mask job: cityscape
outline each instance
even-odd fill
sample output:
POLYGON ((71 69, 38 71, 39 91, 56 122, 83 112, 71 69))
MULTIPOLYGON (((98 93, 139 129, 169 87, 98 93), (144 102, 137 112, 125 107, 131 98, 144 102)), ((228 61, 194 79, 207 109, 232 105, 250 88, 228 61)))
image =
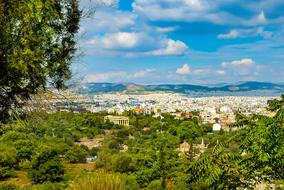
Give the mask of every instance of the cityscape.
POLYGON ((110 114, 123 115, 123 113, 131 111, 137 114, 147 115, 151 115, 152 117, 161 118, 163 113, 169 113, 175 117, 175 119, 183 119, 190 116, 190 113, 194 112, 198 112, 201 118, 203 123, 210 123, 213 125, 217 119, 224 129, 228 130, 230 124, 236 122, 235 117, 236 113, 240 113, 250 117, 254 114, 260 114, 268 116, 273 116, 273 113, 267 110, 267 102, 278 97, 270 96, 225 96, 203 97, 197 97, 193 98, 183 94, 162 92, 151 92, 144 94, 134 94, 115 93, 89 94, 78 94, 72 90, 60 91, 62 92, 54 91, 43 97, 39 97, 44 101, 38 100, 33 102, 28 107, 35 107, 35 110, 39 106, 49 112, 63 111, 70 112, 89 112, 93 113, 106 112, 110 114), (41 104, 37 105, 38 101, 41 104))
POLYGON ((284 190, 284 0, 0 0, 0 190, 268 190, 284 190))

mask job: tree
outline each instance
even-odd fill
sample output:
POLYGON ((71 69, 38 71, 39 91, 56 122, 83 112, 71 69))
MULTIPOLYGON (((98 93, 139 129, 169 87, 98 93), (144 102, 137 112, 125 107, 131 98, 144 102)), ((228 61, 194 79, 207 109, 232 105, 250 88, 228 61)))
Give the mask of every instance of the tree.
POLYGON ((118 155, 113 157, 113 161, 114 171, 117 172, 122 173, 126 173, 134 171, 135 169, 133 161, 133 157, 132 159, 131 155, 125 154, 118 154, 118 155))
MULTIPOLYGON (((284 149, 283 145, 284 141, 284 137, 283 122, 277 119, 264 116, 254 116, 252 119, 253 125, 248 126, 246 130, 248 131, 242 141, 241 148, 246 154, 245 159, 246 166, 251 173, 251 177, 255 182, 280 180, 284 178, 284 149)), ((283 113, 281 114, 278 115, 283 115, 283 113)))
POLYGON ((219 143, 212 150, 211 154, 203 155, 200 158, 193 162, 188 170, 189 176, 188 181, 189 185, 198 189, 236 189, 239 187, 247 187, 248 185, 245 178, 247 175, 246 169, 242 163, 242 159, 241 155, 237 153, 229 152, 224 151, 223 147, 223 143, 219 143), (198 186, 200 188, 196 188, 198 186))
POLYGON ((7 144, 1 143, 0 146, 0 179, 2 179, 10 177, 13 175, 13 171, 12 169, 16 168, 18 164, 17 151, 14 147, 7 144))
POLYGON ((40 152, 38 156, 37 156, 32 160, 31 167, 28 173, 28 177, 34 182, 36 183, 53 182, 57 182, 62 180, 64 173, 64 168, 58 157, 58 156, 57 152, 49 148, 45 148, 40 152))
POLYGON ((84 163, 86 162, 86 158, 88 154, 88 152, 84 149, 78 145, 73 145, 75 146, 70 147, 68 151, 67 151, 65 156, 67 160, 71 163, 84 163))
POLYGON ((160 132, 155 134, 150 138, 144 141, 138 142, 136 146, 132 148, 131 152, 135 154, 136 158, 136 168, 135 166, 136 171, 134 173, 137 181, 141 187, 145 187, 154 182, 156 186, 158 182, 153 180, 158 180, 159 185, 159 189, 166 189, 166 180, 170 179, 175 178, 175 173, 177 169, 176 167, 179 163, 180 159, 176 150, 179 142, 179 139, 166 132, 160 132))
POLYGON ((10 116, 11 111, 21 106, 24 101, 28 99, 34 94, 45 88, 48 83, 57 88, 63 88, 65 80, 70 78, 71 73, 69 67, 76 51, 76 34, 79 28, 79 24, 81 13, 78 0, 9 0, 0 0, 0 121, 4 120, 10 116))

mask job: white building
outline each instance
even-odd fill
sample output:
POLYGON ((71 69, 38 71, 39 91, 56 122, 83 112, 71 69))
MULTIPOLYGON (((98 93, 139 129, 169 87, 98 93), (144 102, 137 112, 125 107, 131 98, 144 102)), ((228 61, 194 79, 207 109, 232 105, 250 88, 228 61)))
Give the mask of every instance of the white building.
POLYGON ((215 123, 213 126, 213 131, 220 131, 222 127, 221 126, 219 123, 215 123))
POLYGON ((127 117, 121 116, 117 116, 107 115, 109 116, 105 116, 104 119, 105 123, 107 121, 109 121, 115 124, 129 126, 129 118, 127 117))

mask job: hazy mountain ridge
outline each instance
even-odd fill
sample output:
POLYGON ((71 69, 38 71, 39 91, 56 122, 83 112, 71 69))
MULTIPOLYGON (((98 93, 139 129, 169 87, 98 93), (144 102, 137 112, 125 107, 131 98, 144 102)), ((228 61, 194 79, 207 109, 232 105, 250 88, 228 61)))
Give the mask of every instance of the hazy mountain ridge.
POLYGON ((103 93, 120 92, 126 93, 141 92, 156 92, 160 91, 165 92, 171 92, 187 94, 196 93, 210 93, 219 92, 228 93, 253 92, 251 91, 257 92, 264 91, 268 93, 275 94, 279 94, 284 93, 284 84, 279 84, 267 82, 261 82, 249 81, 251 82, 246 82, 235 84, 220 86, 208 86, 185 84, 170 84, 148 85, 140 85, 133 83, 88 83, 84 85, 84 88, 81 87, 75 90, 86 95, 86 93, 91 94, 103 93))

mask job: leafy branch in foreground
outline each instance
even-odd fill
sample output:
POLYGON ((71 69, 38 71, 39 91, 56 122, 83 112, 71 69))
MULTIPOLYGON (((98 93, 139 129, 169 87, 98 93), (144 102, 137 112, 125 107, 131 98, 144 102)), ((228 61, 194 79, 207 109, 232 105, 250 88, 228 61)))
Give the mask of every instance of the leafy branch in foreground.
POLYGON ((32 95, 45 88, 48 83, 57 88, 63 88, 65 80, 70 78, 71 74, 69 67, 76 51, 76 34, 79 28, 79 22, 81 17, 81 13, 78 0, 28 0, 24 1, 12 0, 0 0, 0 121, 6 120, 13 111, 32 95))

